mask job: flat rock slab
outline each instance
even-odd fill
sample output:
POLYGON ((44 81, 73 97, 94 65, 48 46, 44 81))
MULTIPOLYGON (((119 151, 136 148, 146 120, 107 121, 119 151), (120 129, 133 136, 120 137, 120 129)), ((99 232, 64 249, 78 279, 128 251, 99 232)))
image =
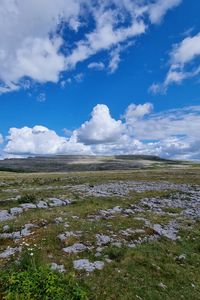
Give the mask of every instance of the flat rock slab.
POLYGON ((177 236, 178 232, 178 227, 179 227, 176 221, 172 221, 167 224, 168 225, 163 226, 159 224, 154 224, 152 227, 153 230, 159 235, 167 238, 174 241, 178 239, 179 237, 177 236))
POLYGON ((99 246, 106 245, 110 243, 111 242, 111 238, 109 236, 101 234, 96 234, 97 244, 99 246))
POLYGON ((1 210, 0 213, 0 222, 6 221, 11 219, 14 217, 6 210, 1 210))
POLYGON ((87 259, 81 259, 79 260, 75 260, 73 263, 74 269, 79 270, 84 270, 89 273, 94 271, 95 270, 102 270, 104 266, 104 262, 100 261, 91 262, 87 259))
POLYGON ((0 213, 0 222, 6 221, 12 219, 12 218, 21 214, 25 211, 31 209, 37 209, 35 208, 42 209, 47 209, 50 207, 56 207, 66 205, 64 206, 71 204, 72 202, 70 199, 62 200, 55 198, 50 198, 50 203, 48 203, 44 201, 39 201, 39 202, 35 204, 31 203, 23 203, 18 207, 14 207, 9 209, 11 210, 1 210, 0 213))
POLYGON ((64 205, 64 202, 61 200, 57 198, 50 198, 49 201, 49 206, 51 207, 55 207, 64 205))
POLYGON ((0 259, 4 259, 8 258, 13 255, 17 253, 17 252, 21 252, 22 250, 22 248, 20 247, 12 248, 8 247, 6 250, 1 253, 0 254, 0 259))
POLYGON ((83 245, 85 244, 79 243, 75 243, 74 245, 64 248, 63 249, 64 252, 69 254, 73 253, 77 253, 82 252, 86 250, 87 250, 87 246, 83 245))
POLYGON ((24 210, 29 209, 34 209, 38 207, 34 204, 30 203, 24 203, 19 206, 22 207, 24 210))
POLYGON ((67 238, 72 237, 80 237, 82 232, 80 231, 74 231, 76 232, 71 231, 67 231, 63 233, 58 235, 58 237, 61 241, 65 241, 67 238))
POLYGON ((14 207, 10 209, 10 213, 12 216, 16 216, 22 213, 23 211, 24 210, 20 207, 14 207))
POLYGON ((111 182, 111 183, 95 185, 93 186, 85 184, 81 185, 73 186, 72 189, 79 192, 84 193, 90 196, 103 197, 109 197, 115 195, 121 197, 128 195, 130 191, 140 192, 151 191, 178 190, 184 192, 188 192, 192 190, 191 186, 190 186, 186 184, 176 184, 168 182, 162 181, 164 182, 158 182, 136 181, 120 181, 118 182, 111 182))
POLYGON ((47 209, 48 207, 48 206, 47 202, 43 201, 39 201, 37 204, 37 208, 43 209, 47 209))
POLYGON ((23 238, 21 237, 26 237, 32 234, 30 230, 30 229, 38 227, 39 226, 37 226, 33 224, 25 224, 23 228, 22 228, 20 232, 20 230, 15 232, 9 233, 2 233, 0 234, 0 238, 9 239, 17 240, 23 238))

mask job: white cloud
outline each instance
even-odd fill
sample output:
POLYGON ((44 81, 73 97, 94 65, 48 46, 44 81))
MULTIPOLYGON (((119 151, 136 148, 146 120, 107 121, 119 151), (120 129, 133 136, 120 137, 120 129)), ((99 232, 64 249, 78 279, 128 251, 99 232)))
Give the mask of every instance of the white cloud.
MULTIPOLYGON (((143 105, 139 105, 140 109, 143 108, 146 116, 145 118, 136 118, 129 113, 125 115, 126 119, 126 124, 129 125, 129 133, 135 135, 133 136, 142 140, 161 140, 176 136, 185 136, 188 138, 192 138, 197 139, 199 135, 200 129, 200 106, 192 107, 186 107, 186 108, 170 110, 155 114, 156 113, 151 112, 152 108, 151 104, 147 104, 143 105)), ((132 105, 128 107, 127 112, 129 112, 132 105)), ((136 108, 137 111, 137 105, 136 108)))
POLYGON ((187 159, 200 159, 200 140, 199 136, 200 128, 200 106, 194 106, 177 109, 169 110, 159 113, 154 113, 152 104, 147 103, 143 104, 131 104, 126 110, 121 120, 117 120, 111 117, 108 107, 105 105, 98 105, 93 109, 91 119, 82 124, 81 127, 71 133, 67 129, 67 134, 70 138, 58 136, 55 131, 42 126, 15 128, 10 129, 6 145, 3 152, 3 156, 14 155, 42 155, 65 154, 104 154, 108 155, 123 154, 152 154, 164 157, 169 157, 187 159))
POLYGON ((109 68, 111 74, 115 72, 118 68, 120 61, 121 61, 120 56, 120 50, 121 49, 118 48, 114 49, 111 53, 111 57, 108 68, 109 68))
POLYGON ((170 53, 170 61, 169 59, 170 66, 169 70, 163 83, 158 84, 158 83, 152 85, 149 90, 153 93, 161 92, 166 91, 170 84, 182 84, 183 80, 197 76, 200 74, 200 65, 197 60, 200 56, 200 33, 199 33, 191 38, 191 36, 187 37, 182 41, 178 44, 173 45, 172 50, 170 53))
POLYGON ((57 0, 59 1, 47 0, 42 1, 36 0, 30 0, 12 1, 0 0, 0 7, 0 79, 2 83, 1 93, 11 90, 16 90, 20 85, 20 80, 25 76, 42 83, 49 81, 57 82, 59 78, 59 74, 64 68, 64 59, 63 55, 59 53, 60 47, 63 42, 61 37, 56 37, 55 33, 58 26, 62 20, 69 23, 72 19, 77 19, 80 9, 79 1, 69 0, 67 6, 65 0, 57 0), (52 37, 49 36, 51 32, 52 37))
POLYGON ((148 92, 155 95, 156 94, 160 92, 161 92, 161 85, 159 83, 155 83, 155 82, 149 87, 148 92))
POLYGON ((84 75, 83 73, 79 73, 75 75, 74 78, 75 81, 80 83, 81 82, 83 81, 84 75))
POLYGON ((131 124, 136 121, 136 120, 141 119, 146 115, 150 114, 150 113, 153 109, 153 105, 150 103, 146 103, 144 104, 138 104, 140 105, 130 104, 128 107, 125 113, 124 117, 126 121, 126 124, 131 124))
POLYGON ((152 23, 159 23, 162 19, 165 14, 168 10, 173 8, 179 5, 182 1, 183 0, 160 0, 156 2, 155 3, 150 5, 149 8, 150 19, 152 23))
MULTIPOLYGON (((81 62, 87 59, 91 56, 103 50, 108 50, 118 43, 124 42, 128 39, 138 36, 145 33, 145 25, 142 20, 140 21, 136 21, 129 27, 114 29, 114 21, 112 16, 99 15, 96 20, 97 24, 97 28, 92 32, 86 35, 86 39, 81 41, 77 43, 77 46, 72 52, 66 59, 67 68, 71 69, 72 68, 76 67, 77 63, 81 62), (104 18, 106 19, 104 23, 104 18)), ((111 15, 111 11, 106 14, 111 15)))
POLYGON ((150 17, 150 22, 155 23, 159 21, 165 14, 168 10, 180 3, 178 0, 168 0, 164 1, 158 0, 139 1, 125 0, 91 1, 93 0, 45 0, 41 1, 37 0, 25 0, 15 1, 0 0, 0 93, 4 93, 17 90, 24 87, 23 82, 25 78, 41 83, 52 82, 57 83, 60 79, 62 72, 76 67, 76 65, 101 51, 107 51, 108 55, 112 57, 109 68, 114 73, 120 60, 119 56, 120 52, 113 52, 116 47, 120 47, 144 33, 149 25, 146 17, 150 17), (78 42, 73 42, 65 40, 63 32, 65 27, 71 31, 71 37, 78 42), (83 27, 83 34, 80 34, 79 40, 77 33, 80 27, 83 27))
POLYGON ((2 144, 4 140, 2 134, 0 134, 0 144, 2 144))
POLYGON ((100 62, 93 62, 89 64, 88 67, 90 69, 92 69, 100 71, 105 69, 105 67, 104 63, 100 62))
POLYGON ((45 102, 46 100, 46 94, 44 93, 40 93, 37 97, 37 101, 40 102, 45 102))
POLYGON ((79 141, 85 144, 91 144, 110 143, 116 141, 119 137, 123 131, 124 128, 121 121, 119 120, 117 121, 111 117, 108 107, 106 105, 98 104, 93 110, 91 115, 92 115, 90 120, 81 125, 81 127, 76 131, 77 133, 78 141, 79 141))
POLYGON ((185 65, 187 63, 191 61, 195 58, 200 55, 200 33, 198 33, 198 34, 192 37, 188 37, 186 38, 179 44, 174 45, 170 57, 171 55, 171 61, 173 65, 177 64, 181 65, 185 65))
POLYGON ((69 139, 62 137, 58 136, 54 131, 47 128, 43 126, 36 126, 32 128, 27 127, 19 128, 11 128, 9 132, 9 136, 7 138, 8 142, 4 150, 4 152, 11 154, 20 155, 18 154, 27 155, 42 155, 65 154, 91 154, 90 147, 84 145, 76 141, 76 137, 74 136, 69 139))
POLYGON ((165 111, 160 113, 153 113, 153 105, 150 103, 136 105, 132 104, 130 105, 123 116, 123 122, 117 124, 118 120, 111 119, 108 108, 105 106, 98 106, 94 109, 91 120, 83 124, 80 129, 76 131, 79 140, 81 134, 82 134, 80 141, 90 145, 93 153, 98 154, 152 154, 167 157, 181 158, 185 159, 200 158, 200 141, 199 137, 200 127, 200 106, 190 107, 165 111), (117 128, 117 130, 113 130, 113 128, 117 128))

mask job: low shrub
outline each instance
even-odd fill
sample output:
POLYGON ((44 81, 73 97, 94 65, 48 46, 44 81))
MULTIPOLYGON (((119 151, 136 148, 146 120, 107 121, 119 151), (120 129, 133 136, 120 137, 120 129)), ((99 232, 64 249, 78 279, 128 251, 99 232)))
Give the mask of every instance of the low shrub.
POLYGON ((105 252, 106 256, 107 254, 108 256, 111 260, 116 260, 114 261, 120 262, 124 257, 126 250, 124 248, 120 248, 111 246, 111 247, 108 248, 105 252))
POLYGON ((33 194, 25 194, 21 196, 20 197, 18 200, 19 205, 20 204, 27 203, 35 203, 37 200, 36 196, 33 194))
POLYGON ((68 275, 62 274, 52 271, 48 268, 43 267, 39 267, 34 270, 20 271, 5 272, 0 275, 0 299, 9 300, 69 300, 84 300, 88 299, 86 293, 83 288, 79 285, 73 275, 68 275))

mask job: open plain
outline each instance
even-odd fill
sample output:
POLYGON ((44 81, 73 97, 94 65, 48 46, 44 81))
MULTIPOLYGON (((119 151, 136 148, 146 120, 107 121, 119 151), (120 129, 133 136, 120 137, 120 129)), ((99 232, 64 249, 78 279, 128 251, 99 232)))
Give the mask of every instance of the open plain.
POLYGON ((164 162, 160 164, 147 165, 143 168, 127 170, 85 172, 32 173, 0 172, 0 299, 118 299, 122 300, 139 299, 147 300, 166 299, 200 299, 200 177, 200 168, 199 164, 171 165, 164 162), (58 278, 51 282, 44 292, 34 297, 34 282, 28 283, 28 271, 31 275, 32 280, 38 280, 33 273, 46 279, 44 269, 49 274, 59 274, 58 278), (62 287, 66 279, 68 283, 68 292, 62 287), (57 291, 52 288, 48 295, 47 290, 51 288, 55 282, 57 291))

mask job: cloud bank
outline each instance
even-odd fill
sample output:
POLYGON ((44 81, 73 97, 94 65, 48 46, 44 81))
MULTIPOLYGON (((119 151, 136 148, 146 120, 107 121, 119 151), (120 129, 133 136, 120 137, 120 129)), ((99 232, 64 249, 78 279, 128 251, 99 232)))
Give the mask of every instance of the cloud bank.
MULTIPOLYGON (((5 140, 5 145, 2 151, 2 157, 17 155, 25 156, 32 155, 78 154, 114 155, 115 154, 153 154, 168 158, 191 159, 200 159, 200 139, 199 135, 200 129, 200 106, 192 106, 179 109, 168 110, 160 113, 154 113, 152 103, 146 103, 144 104, 130 104, 122 115, 121 119, 117 120, 112 117, 108 107, 102 104, 95 106, 91 114, 91 118, 71 133, 70 137, 64 137, 60 136, 54 131, 43 126, 35 126, 32 128, 27 127, 19 128, 11 128, 8 135, 5 140)), ((2 143, 4 138, 1 138, 2 143)))

